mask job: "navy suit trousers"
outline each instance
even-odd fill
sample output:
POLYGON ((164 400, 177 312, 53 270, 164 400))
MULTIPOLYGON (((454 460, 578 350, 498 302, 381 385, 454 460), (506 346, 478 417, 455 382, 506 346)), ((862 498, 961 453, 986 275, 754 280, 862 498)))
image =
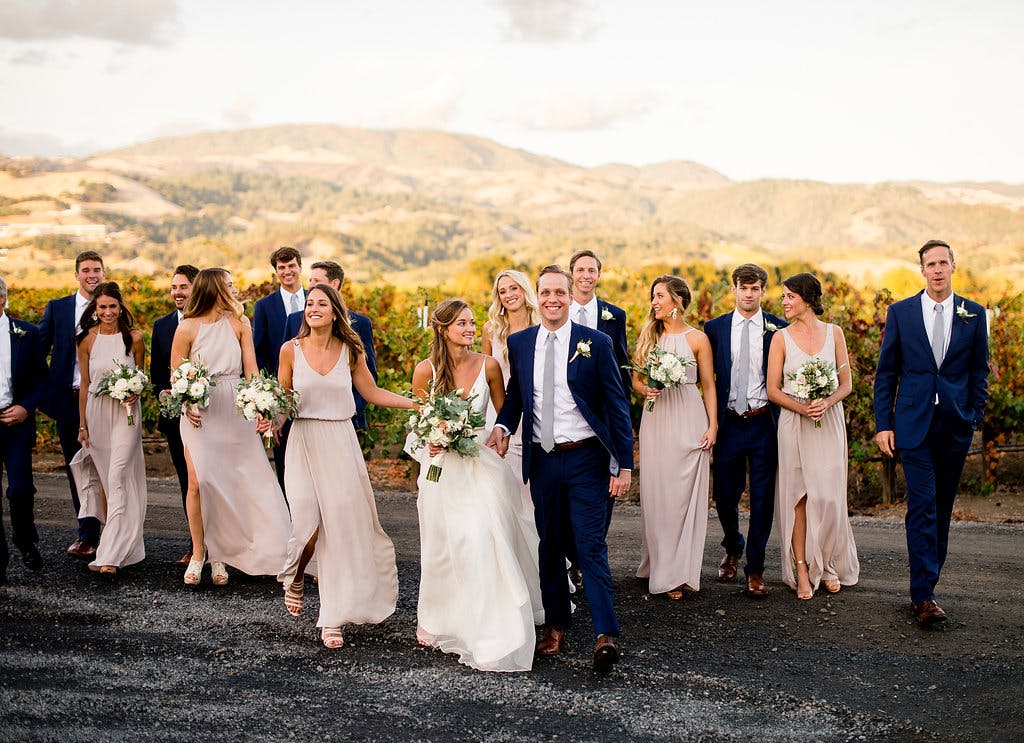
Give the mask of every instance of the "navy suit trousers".
POLYGON ((739 557, 746 548, 747 561, 744 569, 746 575, 763 574, 766 548, 773 524, 775 485, 778 458, 777 447, 777 429, 771 412, 745 419, 725 412, 721 417, 717 440, 713 452, 713 496, 724 535, 722 544, 727 554, 739 557), (749 471, 750 518, 746 543, 739 529, 738 506, 747 481, 749 471))
MULTIPOLYGON (((0 468, 6 469, 8 482, 7 497, 9 502, 13 544, 22 551, 36 544, 38 540, 33 514, 35 490, 32 471, 32 450, 35 443, 35 427, 30 420, 12 427, 0 426, 0 468)), ((0 572, 8 565, 9 553, 3 528, 2 505, 0 500, 0 572)))
POLYGON ((924 441, 917 447, 898 450, 902 463, 907 485, 907 502, 906 531, 911 577, 911 601, 920 602, 934 599, 934 590, 946 558, 950 521, 963 467, 971 443, 973 431, 961 420, 945 417, 936 413, 924 441))
POLYGON ((605 537, 609 476, 609 454, 596 440, 579 448, 563 452, 545 453, 538 445, 534 445, 529 479, 540 543, 539 554, 540 581, 546 624, 565 631, 571 623, 570 597, 564 561, 571 546, 567 533, 571 533, 576 547, 595 634, 619 635, 619 626, 614 610, 612 585, 605 537))

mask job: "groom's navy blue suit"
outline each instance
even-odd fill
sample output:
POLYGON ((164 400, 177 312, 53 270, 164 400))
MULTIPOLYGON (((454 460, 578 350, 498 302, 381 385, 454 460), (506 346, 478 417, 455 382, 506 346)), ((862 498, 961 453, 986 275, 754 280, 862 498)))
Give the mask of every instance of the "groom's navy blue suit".
POLYGON ((573 450, 545 452, 534 440, 535 348, 540 329, 538 325, 511 335, 507 340, 511 372, 505 402, 496 422, 513 433, 522 421, 523 479, 530 484, 540 542, 539 555, 541 587, 547 625, 564 631, 571 622, 570 601, 565 572, 565 556, 567 551, 565 521, 569 521, 576 544, 595 635, 618 635, 619 627, 615 613, 605 537, 606 506, 610 476, 633 467, 633 442, 629 411, 611 340, 605 333, 571 323, 566 383, 579 412, 596 436, 573 450), (580 354, 573 359, 580 342, 589 343, 590 358, 580 354))
POLYGON ((985 308, 956 294, 953 298, 954 313, 949 340, 941 365, 937 367, 925 327, 920 294, 890 305, 880 349, 874 388, 875 431, 892 431, 908 485, 906 527, 911 577, 911 600, 916 603, 934 600, 934 589, 946 557, 950 520, 962 470, 974 431, 981 425, 987 398, 988 344, 985 308))
MULTIPOLYGON (((778 413, 774 405, 768 414, 747 418, 733 414, 728 407, 732 374, 732 326, 734 312, 729 312, 708 321, 703 327, 712 348, 716 384, 719 430, 713 450, 714 460, 713 496, 724 535, 722 545, 730 556, 739 557, 746 547, 747 562, 744 569, 747 576, 763 574, 766 546, 772 530, 775 481, 778 461, 776 424, 778 413), (746 544, 739 528, 738 505, 746 484, 749 465, 750 519, 746 544)), ((762 375, 766 378, 769 350, 773 331, 763 333, 762 375)), ((762 310, 763 319, 779 328, 787 326, 785 321, 762 310)))

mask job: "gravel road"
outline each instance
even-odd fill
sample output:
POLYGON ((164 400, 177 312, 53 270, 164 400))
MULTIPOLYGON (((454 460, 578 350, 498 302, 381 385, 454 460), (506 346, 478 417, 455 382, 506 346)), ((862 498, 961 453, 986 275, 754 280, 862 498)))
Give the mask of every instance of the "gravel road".
MULTIPOLYGON (((186 543, 176 487, 167 480, 151 479, 145 562, 106 583, 62 552, 73 537, 65 479, 58 475, 37 475, 37 513, 46 565, 42 574, 28 574, 13 555, 8 587, 0 590, 0 741, 268 740, 758 740, 1024 740, 1024 581, 1024 526, 955 523, 939 598, 952 619, 944 630, 925 632, 915 627, 909 612, 903 527, 899 521, 857 518, 852 521, 862 564, 861 585, 802 603, 769 572, 770 597, 760 602, 745 598, 736 586, 715 583, 720 528, 711 514, 701 591, 675 603, 647 596, 644 584, 632 577, 639 550, 639 509, 630 503, 619 506, 609 539, 622 636, 623 663, 607 678, 590 671, 591 634, 585 605, 569 637, 568 651, 555 659, 539 659, 529 674, 502 675, 474 672, 441 653, 418 648, 414 636, 418 564, 415 499, 410 493, 378 492, 381 521, 397 546, 401 594, 396 614, 380 626, 348 629, 343 650, 327 651, 316 641, 316 589, 307 588, 307 608, 301 620, 286 615, 276 582, 234 574, 227 588, 185 589, 175 564, 186 543)), ((778 562, 778 544, 769 545, 770 565, 778 562)))

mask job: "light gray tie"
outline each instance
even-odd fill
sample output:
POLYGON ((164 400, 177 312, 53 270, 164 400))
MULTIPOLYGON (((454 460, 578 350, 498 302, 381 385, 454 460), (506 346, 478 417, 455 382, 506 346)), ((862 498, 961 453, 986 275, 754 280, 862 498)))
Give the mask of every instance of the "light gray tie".
POLYGON ((941 366, 944 354, 945 346, 945 328, 943 306, 940 304, 934 304, 934 318, 931 347, 937 368, 941 366))
POLYGON ((300 307, 299 298, 297 292, 294 294, 292 294, 290 301, 290 313, 298 312, 301 308, 300 307))
POLYGON ((547 452, 551 452, 554 447, 554 383, 555 361, 555 333, 549 332, 546 342, 542 386, 541 425, 541 436, 540 445, 547 452))
POLYGON ((581 325, 588 326, 587 319, 587 314, 585 308, 581 305, 578 310, 576 322, 581 325))
POLYGON ((732 370, 732 386, 736 393, 736 397, 732 407, 735 412, 741 415, 747 411, 747 399, 749 380, 750 352, 750 339, 749 334, 750 320, 746 319, 742 321, 740 339, 740 346, 738 359, 732 370))

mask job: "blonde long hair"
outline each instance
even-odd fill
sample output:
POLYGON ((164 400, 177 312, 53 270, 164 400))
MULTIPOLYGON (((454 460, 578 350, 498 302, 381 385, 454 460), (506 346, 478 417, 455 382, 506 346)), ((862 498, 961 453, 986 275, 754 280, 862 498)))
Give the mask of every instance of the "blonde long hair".
POLYGON ((540 317, 539 304, 534 290, 528 277, 523 272, 513 269, 504 269, 495 278, 492 290, 492 302, 488 310, 488 319, 491 324, 492 339, 499 340, 503 348, 504 360, 508 361, 507 338, 510 333, 510 325, 507 311, 499 298, 499 281, 505 277, 511 278, 522 290, 527 313, 528 327, 540 324, 540 317))
MULTIPOLYGON (((664 321, 655 318, 653 307, 649 307, 648 315, 640 331, 634 356, 634 363, 638 366, 645 365, 647 355, 656 344, 666 329, 664 321)), ((682 312, 687 309, 691 301, 691 292, 685 280, 680 277, 671 275, 662 275, 653 280, 649 293, 649 300, 653 300, 654 291, 659 284, 663 284, 668 292, 681 306, 682 312)))
POLYGON ((448 351, 445 336, 447 330, 458 318, 465 309, 470 309, 470 304, 460 299, 449 299, 441 302, 435 307, 430 320, 433 331, 429 359, 435 372, 434 391, 441 394, 446 394, 456 389, 454 378, 454 365, 448 351))
POLYGON ((200 316, 216 309, 223 309, 231 312, 238 318, 242 318, 244 307, 231 293, 227 279, 229 272, 223 268, 208 268, 200 271, 196 276, 192 284, 192 290, 188 300, 183 310, 183 317, 188 318, 200 316))

